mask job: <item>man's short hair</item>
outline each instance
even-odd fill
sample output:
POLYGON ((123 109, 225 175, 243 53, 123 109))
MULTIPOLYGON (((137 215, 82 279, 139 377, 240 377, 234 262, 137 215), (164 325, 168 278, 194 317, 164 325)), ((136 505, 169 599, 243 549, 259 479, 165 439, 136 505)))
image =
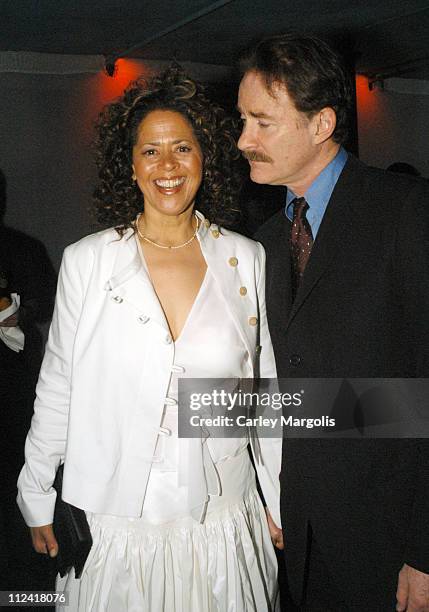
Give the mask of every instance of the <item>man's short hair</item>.
POLYGON ((354 97, 350 73, 346 68, 342 57, 326 42, 313 36, 288 33, 267 38, 246 50, 240 59, 239 66, 242 75, 252 71, 260 74, 264 79, 269 92, 273 94, 273 85, 284 85, 298 110, 311 117, 323 108, 330 107, 336 112, 337 124, 332 138, 338 143, 342 143, 348 138, 349 120, 354 97))

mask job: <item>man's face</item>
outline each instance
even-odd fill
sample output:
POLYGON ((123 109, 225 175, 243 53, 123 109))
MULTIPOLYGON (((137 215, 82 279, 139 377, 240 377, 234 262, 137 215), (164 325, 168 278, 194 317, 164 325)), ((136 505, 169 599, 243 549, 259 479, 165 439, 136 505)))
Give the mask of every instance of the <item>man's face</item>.
POLYGON ((316 116, 310 119, 303 113, 298 111, 284 86, 274 84, 272 93, 268 91, 263 78, 257 72, 248 72, 241 81, 238 98, 238 107, 243 123, 242 133, 237 145, 250 164, 250 178, 257 183, 275 185, 288 185, 296 194, 303 182, 307 182, 313 165, 316 164, 320 145, 314 140, 317 133, 316 116))

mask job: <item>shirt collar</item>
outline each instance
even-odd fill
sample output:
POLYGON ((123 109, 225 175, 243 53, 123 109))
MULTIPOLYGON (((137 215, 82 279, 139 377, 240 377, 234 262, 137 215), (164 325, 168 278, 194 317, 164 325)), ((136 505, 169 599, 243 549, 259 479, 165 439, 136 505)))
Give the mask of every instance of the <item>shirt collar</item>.
MULTIPOLYGON (((321 172, 312 183, 304 195, 309 207, 306 215, 312 229, 314 237, 317 232, 333 190, 338 179, 343 169, 348 157, 346 150, 342 146, 335 157, 321 172), (314 225, 317 226, 315 231, 314 225)), ((288 188, 286 199, 285 213, 291 221, 293 217, 293 206, 292 202, 296 196, 293 191, 288 188)))

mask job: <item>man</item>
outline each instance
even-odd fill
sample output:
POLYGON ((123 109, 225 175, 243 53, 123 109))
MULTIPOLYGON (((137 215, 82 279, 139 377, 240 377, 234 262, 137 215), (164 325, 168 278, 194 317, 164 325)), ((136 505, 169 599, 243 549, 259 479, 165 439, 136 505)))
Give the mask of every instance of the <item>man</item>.
MULTIPOLYGON (((266 222, 257 235, 267 251, 267 308, 279 377, 328 377, 428 377, 429 368, 429 193, 424 181, 368 168, 343 149, 352 100, 352 87, 340 58, 323 40, 292 34, 265 39, 243 57, 238 106, 244 125, 238 145, 249 162, 251 179, 257 183, 287 186, 286 207, 266 222)), ((287 572, 292 599, 305 610, 362 610, 387 612, 393 610, 429 611, 429 440, 403 439, 325 439, 291 440, 284 440, 281 478, 281 509, 287 572)))
POLYGON ((0 169, 0 297, 2 301, 0 328, 0 472, 1 476, 0 495, 0 545, 4 543, 0 555, 0 588, 15 590, 21 589, 48 590, 54 587, 54 576, 51 568, 32 551, 27 529, 16 504, 16 481, 24 459, 24 445, 33 410, 34 390, 42 357, 43 339, 37 325, 48 322, 52 313, 55 291, 56 275, 43 245, 38 240, 5 225, 3 220, 6 210, 7 189, 6 178, 0 169), (20 309, 6 317, 7 303, 15 292, 20 295, 20 309))

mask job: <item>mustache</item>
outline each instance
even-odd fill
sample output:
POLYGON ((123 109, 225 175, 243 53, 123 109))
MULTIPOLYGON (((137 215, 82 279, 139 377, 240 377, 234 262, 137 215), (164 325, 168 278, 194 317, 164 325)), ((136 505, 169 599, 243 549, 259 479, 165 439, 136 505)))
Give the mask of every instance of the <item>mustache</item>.
POLYGON ((273 159, 268 156, 263 153, 262 153, 255 151, 249 150, 251 151, 245 151, 242 153, 243 157, 249 161, 263 162, 268 163, 272 163, 273 159))

